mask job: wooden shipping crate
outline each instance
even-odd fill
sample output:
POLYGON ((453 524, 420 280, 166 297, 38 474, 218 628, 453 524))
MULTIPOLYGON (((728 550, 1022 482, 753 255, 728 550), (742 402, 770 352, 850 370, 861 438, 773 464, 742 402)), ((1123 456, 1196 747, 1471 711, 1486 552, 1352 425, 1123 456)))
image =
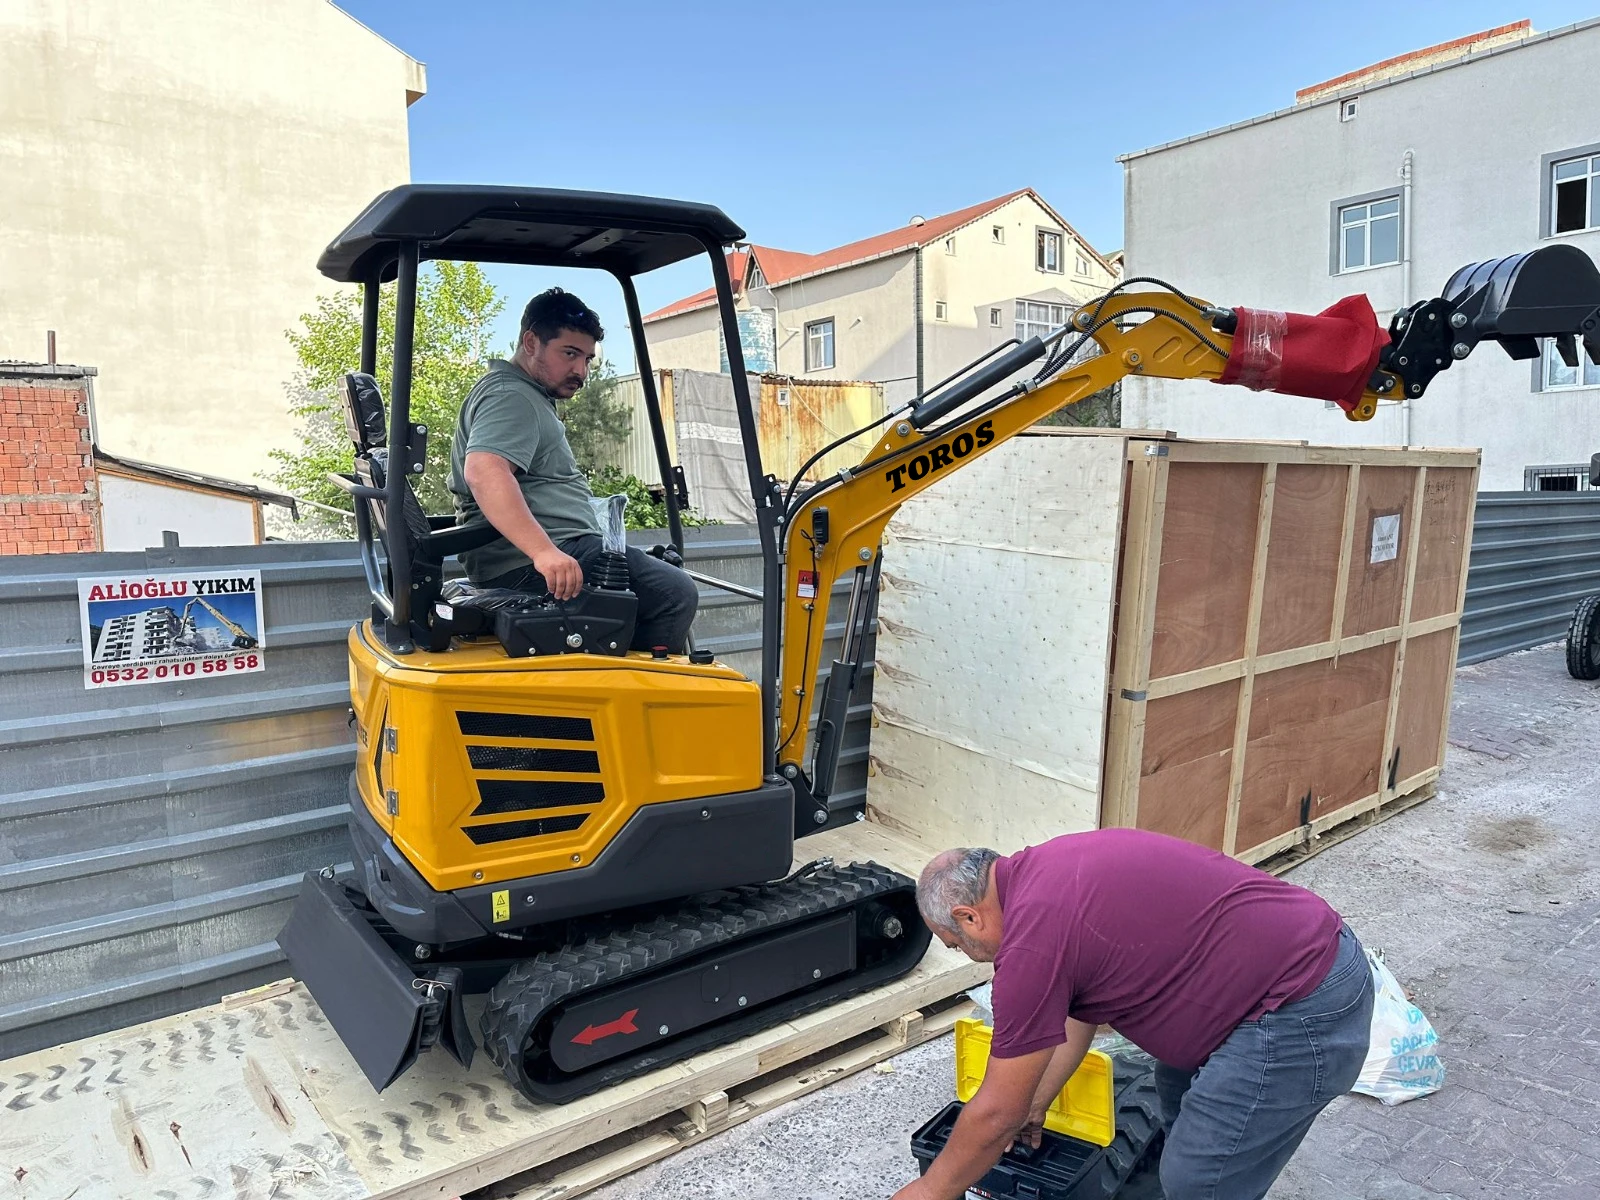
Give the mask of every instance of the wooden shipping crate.
POLYGON ((940 845, 989 843, 1003 850, 1100 825, 1129 825, 1174 834, 1261 864, 1432 786, 1442 762, 1479 462, 1476 450, 1320 447, 1296 443, 1185 441, 1159 431, 1049 431, 1056 435, 1020 438, 905 506, 889 526, 885 549, 868 803, 874 818, 940 845))

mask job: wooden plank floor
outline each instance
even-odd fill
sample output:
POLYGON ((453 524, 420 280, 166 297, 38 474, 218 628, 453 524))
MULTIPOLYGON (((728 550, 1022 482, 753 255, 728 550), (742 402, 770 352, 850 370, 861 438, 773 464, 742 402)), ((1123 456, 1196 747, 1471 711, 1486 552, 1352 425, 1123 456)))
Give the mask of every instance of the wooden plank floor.
MULTIPOLYGON (((533 1103, 514 1092, 481 1053, 470 1072, 433 1051, 382 1095, 374 1093, 304 988, 292 985, 0 1063, 0 1159, 10 1198, 40 1200, 162 1197, 166 1200, 227 1196, 235 1200, 366 1200, 456 1196, 589 1147, 794 1065, 983 982, 989 969, 935 943, 921 964, 900 981, 562 1106, 533 1103)), ((805 839, 802 858, 830 855, 840 862, 872 860, 914 875, 932 852, 910 838, 865 822, 805 839)))

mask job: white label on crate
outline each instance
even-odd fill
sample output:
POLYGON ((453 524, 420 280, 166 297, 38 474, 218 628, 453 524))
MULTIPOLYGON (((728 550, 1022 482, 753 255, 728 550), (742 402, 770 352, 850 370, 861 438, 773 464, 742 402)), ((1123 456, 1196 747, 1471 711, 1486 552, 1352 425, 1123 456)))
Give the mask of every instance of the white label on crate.
POLYGON ((1401 520, 1400 513, 1375 516, 1372 520, 1370 560, 1372 565, 1397 559, 1399 543, 1401 520))

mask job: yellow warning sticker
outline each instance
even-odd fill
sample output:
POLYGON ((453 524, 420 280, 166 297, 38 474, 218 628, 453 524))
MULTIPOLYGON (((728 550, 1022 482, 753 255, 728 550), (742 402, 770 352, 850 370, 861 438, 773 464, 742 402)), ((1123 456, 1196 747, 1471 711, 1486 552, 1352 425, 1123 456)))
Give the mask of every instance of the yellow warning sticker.
POLYGON ((510 913, 509 890, 497 890, 492 893, 492 910, 493 920, 496 924, 510 920, 510 913))

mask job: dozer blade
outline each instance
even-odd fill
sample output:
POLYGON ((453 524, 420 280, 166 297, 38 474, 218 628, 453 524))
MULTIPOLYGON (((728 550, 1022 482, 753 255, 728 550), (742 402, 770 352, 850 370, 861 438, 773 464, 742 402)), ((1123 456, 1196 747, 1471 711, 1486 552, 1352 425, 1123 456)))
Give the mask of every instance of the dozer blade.
POLYGON ((482 1023, 486 1051, 518 1089, 533 1099, 561 1103, 840 1000, 904 975, 920 961, 932 937, 916 912, 913 880, 868 862, 835 868, 831 863, 779 883, 699 896, 676 909, 636 924, 596 929, 586 939, 519 963, 490 992, 482 1023))
POLYGON ((412 1065, 420 1051, 439 1041, 465 1067, 470 1065, 474 1049, 461 1004, 462 982, 460 970, 446 967, 419 974, 382 939, 339 882, 320 873, 308 873, 290 917, 277 939, 296 977, 304 983, 376 1091, 381 1092, 412 1065))

